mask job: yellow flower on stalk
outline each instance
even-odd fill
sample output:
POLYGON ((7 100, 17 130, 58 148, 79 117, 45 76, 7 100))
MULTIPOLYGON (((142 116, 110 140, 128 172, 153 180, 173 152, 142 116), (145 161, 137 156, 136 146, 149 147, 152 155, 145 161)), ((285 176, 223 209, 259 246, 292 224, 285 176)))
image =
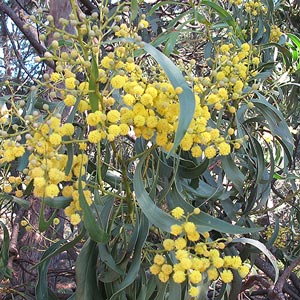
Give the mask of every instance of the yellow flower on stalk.
POLYGON ((66 78, 65 81, 65 87, 68 89, 75 89, 76 85, 75 82, 76 84, 76 78, 74 77, 68 77, 70 78, 66 78))
POLYGON ((168 251, 172 251, 174 248, 175 244, 174 240, 169 239, 165 239, 167 240, 164 240, 163 245, 165 250, 168 251))
POLYGON ((186 277, 186 276, 185 272, 181 271, 176 271, 175 273, 174 271, 173 278, 174 282, 177 283, 181 283, 185 281, 186 277))
POLYGON ((126 81, 126 77, 125 76, 117 75, 115 76, 111 79, 111 84, 114 89, 119 89, 123 87, 126 81))
POLYGON ((197 287, 191 286, 189 290, 189 295, 192 297, 197 297, 199 293, 199 289, 197 287))
POLYGON ((57 196, 58 196, 59 192, 59 189, 57 185, 55 184, 50 184, 46 186, 45 191, 45 197, 48 197, 53 198, 57 196))
POLYGON ((53 146, 57 146, 61 144, 62 138, 58 133, 53 133, 49 136, 49 140, 50 142, 53 146))
POLYGON ((184 215, 184 211, 181 207, 178 207, 174 208, 171 212, 172 216, 177 219, 179 219, 184 215))
POLYGON ((174 243, 176 249, 179 250, 183 249, 187 246, 187 242, 186 239, 182 238, 179 238, 175 240, 174 243))
POLYGON ((213 146, 208 146, 204 151, 204 153, 206 157, 206 158, 210 159, 216 156, 217 153, 215 147, 213 146))
POLYGON ((202 275, 199 271, 195 270, 194 270, 190 272, 188 276, 191 283, 196 284, 200 283, 202 280, 202 275))
POLYGON ((61 75, 59 73, 55 72, 52 72, 50 77, 51 81, 56 82, 60 80, 61 79, 61 75))
POLYGON ((79 214, 75 213, 71 215, 70 218, 70 223, 75 226, 79 224, 81 222, 81 218, 79 214))
POLYGON ((111 123, 117 123, 120 119, 120 112, 116 110, 110 110, 107 114, 107 120, 111 123))
POLYGON ((154 263, 158 265, 163 265, 165 262, 165 260, 164 256, 160 255, 161 254, 156 254, 154 258, 154 263))
POLYGON ((233 274, 231 270, 226 270, 226 269, 222 271, 220 275, 221 280, 225 283, 229 283, 232 282, 233 278, 233 274))
POLYGON ((248 266, 247 265, 243 265, 238 268, 238 272, 241 278, 245 278, 249 273, 250 270, 248 266))
POLYGON ((223 142, 218 145, 219 153, 224 156, 229 155, 231 151, 230 145, 228 143, 224 142, 223 142))
POLYGON ((154 275, 158 275, 159 274, 161 270, 161 266, 157 264, 153 264, 150 268, 150 273, 154 275))

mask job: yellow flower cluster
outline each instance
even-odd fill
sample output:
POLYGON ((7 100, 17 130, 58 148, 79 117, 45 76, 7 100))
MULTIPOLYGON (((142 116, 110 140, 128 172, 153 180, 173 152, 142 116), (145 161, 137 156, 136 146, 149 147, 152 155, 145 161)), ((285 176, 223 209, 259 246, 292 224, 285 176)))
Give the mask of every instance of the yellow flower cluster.
POLYGON ((243 2, 243 0, 229 0, 231 4, 238 6, 239 5, 243 5, 245 10, 248 14, 250 14, 255 17, 259 15, 259 14, 263 14, 267 13, 267 8, 261 0, 248 0, 243 2))
MULTIPOLYGON (((274 243, 274 247, 275 246, 279 248, 286 248, 286 246, 288 242, 289 237, 291 234, 291 228, 287 226, 281 226, 280 225, 278 234, 274 243)), ((274 228, 270 226, 266 228, 266 229, 264 232, 265 237, 268 239, 270 239, 274 232, 274 228)))
POLYGON ((163 250, 154 256, 153 264, 150 268, 150 272, 158 277, 161 282, 166 282, 171 278, 179 284, 187 280, 189 284, 189 296, 196 297, 199 292, 198 286, 206 276, 210 281, 220 280, 225 283, 230 283, 234 277, 232 270, 236 270, 241 278, 245 278, 249 272, 249 267, 243 263, 239 256, 233 256, 223 255, 221 251, 225 248, 224 239, 219 239, 215 241, 210 241, 210 236, 208 232, 202 233, 198 232, 197 227, 193 222, 189 221, 189 216, 201 213, 199 208, 195 208, 193 213, 185 216, 183 208, 177 207, 170 212, 175 218, 182 221, 181 225, 175 224, 171 226, 171 233, 174 237, 163 240, 163 250), (176 259, 176 263, 170 260, 166 254, 172 251, 176 259))
POLYGON ((283 33, 281 31, 279 27, 275 25, 273 25, 271 26, 270 37, 270 42, 276 42, 274 43, 278 42, 283 33))

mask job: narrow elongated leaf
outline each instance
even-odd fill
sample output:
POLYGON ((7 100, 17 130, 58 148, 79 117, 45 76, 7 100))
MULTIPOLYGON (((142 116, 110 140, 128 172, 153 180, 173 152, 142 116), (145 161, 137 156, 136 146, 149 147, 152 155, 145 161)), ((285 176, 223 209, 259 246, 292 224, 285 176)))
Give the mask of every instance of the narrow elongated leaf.
POLYGON ((84 224, 92 240, 102 243, 108 242, 109 236, 101 227, 100 222, 101 221, 97 222, 97 221, 91 207, 88 204, 85 198, 85 196, 83 192, 81 179, 79 178, 78 188, 80 205, 82 209, 84 217, 84 224))
POLYGON ((143 247, 148 235, 149 227, 149 223, 147 219, 144 215, 141 215, 141 222, 139 226, 139 232, 138 239, 133 252, 133 257, 132 257, 130 266, 125 278, 117 287, 117 292, 109 299, 111 300, 116 299, 116 298, 120 292, 121 292, 132 283, 133 283, 137 276, 140 269, 141 261, 142 258, 141 255, 143 247))
POLYGON ((138 14, 138 1, 136 0, 132 0, 130 1, 131 3, 131 21, 135 20, 138 14))
POLYGON ((192 179, 200 177, 200 175, 201 175, 206 171, 209 164, 209 160, 207 159, 205 159, 205 160, 198 165, 198 166, 191 168, 187 168, 183 166, 179 166, 179 175, 184 178, 187 178, 192 179))
POLYGON ((229 27, 230 26, 231 26, 238 37, 239 36, 241 39, 243 35, 240 28, 230 13, 214 2, 213 2, 206 0, 202 0, 201 3, 203 5, 211 7, 220 17, 222 21, 227 23, 229 27))
POLYGON ((170 54, 171 53, 172 53, 177 42, 177 40, 180 34, 180 32, 176 31, 175 32, 171 32, 171 33, 167 42, 166 42, 164 50, 163 50, 165 55, 169 56, 170 54))
POLYGON ((56 255, 73 247, 80 242, 83 237, 85 236, 86 230, 83 228, 81 232, 71 241, 66 243, 63 243, 66 241, 62 240, 61 240, 55 244, 63 245, 58 248, 57 248, 47 255, 44 255, 41 259, 39 263, 35 264, 33 268, 35 268, 39 266, 39 265, 43 263, 47 260, 56 255))
POLYGON ((76 294, 76 300, 102 300, 107 299, 102 297, 101 292, 98 288, 97 281, 97 276, 96 269, 97 265, 98 249, 96 242, 90 239, 88 239, 84 245, 76 261, 76 281, 77 285, 76 294))
POLYGON ((231 242, 238 243, 244 243, 252 245, 260 250, 269 260, 273 266, 275 271, 275 278, 274 283, 278 280, 279 274, 279 269, 278 267, 276 258, 273 255, 266 247, 266 246, 257 240, 252 239, 248 238, 237 238, 239 239, 235 239, 231 242))
POLYGON ((236 189, 242 194, 244 193, 243 190, 244 183, 245 179, 245 175, 241 172, 234 162, 230 154, 226 156, 223 156, 221 157, 222 165, 223 168, 225 173, 228 178, 233 184, 236 189))
POLYGON ((147 152, 140 160, 136 168, 134 176, 133 185, 136 198, 139 205, 141 209, 151 224, 153 224, 157 227, 166 232, 170 232, 171 225, 180 223, 177 220, 166 213, 157 206, 150 197, 146 190, 142 179, 142 175, 143 165, 148 155, 147 156, 147 152))
POLYGON ((90 71, 91 76, 89 80, 89 96, 90 104, 92 111, 93 112, 94 112, 99 109, 99 101, 97 93, 97 89, 98 69, 97 63, 95 58, 93 55, 92 59, 91 64, 91 73, 90 71))
MULTIPOLYGON (((209 214, 202 212, 199 213, 201 214, 192 216, 188 219, 192 221, 197 225, 199 231, 203 232, 213 230, 230 234, 241 234, 253 232, 258 232, 264 228, 247 228, 231 224, 215 217, 209 215, 209 214)), ((186 201, 174 187, 168 196, 168 204, 172 206, 169 207, 170 210, 178 206, 184 209, 185 213, 193 213, 194 207, 186 201)))
MULTIPOLYGON (((3 232, 3 238, 0 253, 0 272, 3 276, 7 277, 11 277, 11 271, 8 267, 9 253, 9 233, 7 228, 3 222, 1 221, 0 220, 0 224, 2 228, 3 232)), ((1 275, 0 277, 1 279, 1 275)))
POLYGON ((49 265, 51 256, 50 255, 53 251, 57 250, 61 245, 62 241, 60 241, 50 246, 43 254, 41 258, 43 262, 39 264, 38 269, 38 279, 36 287, 36 299, 39 300, 46 300, 50 299, 48 291, 48 283, 47 279, 48 265, 49 265))

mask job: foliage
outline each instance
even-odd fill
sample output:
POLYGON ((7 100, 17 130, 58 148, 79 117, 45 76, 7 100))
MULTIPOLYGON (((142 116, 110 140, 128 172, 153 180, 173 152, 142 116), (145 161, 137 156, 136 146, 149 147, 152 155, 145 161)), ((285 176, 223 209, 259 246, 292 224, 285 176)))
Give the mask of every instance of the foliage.
MULTIPOLYGON (((70 0, 72 11, 68 19, 60 18, 58 28, 53 17, 38 10, 37 18, 32 15, 28 21, 45 30, 39 37, 41 41, 52 41, 44 55, 35 57, 35 63, 45 62, 55 70, 45 72, 42 78, 36 78, 26 97, 15 89, 13 81, 4 82, 11 94, 2 98, 6 104, 1 111, 0 128, 1 197, 3 207, 15 204, 29 212, 32 201, 38 201, 40 210, 38 224, 31 224, 24 218, 21 223, 28 231, 52 232, 51 242, 36 266, 38 273, 35 290, 35 299, 58 299, 58 293, 47 284, 48 265, 55 256, 71 249, 80 251, 76 261, 76 291, 68 299, 187 299, 209 299, 211 290, 218 299, 237 299, 243 280, 259 266, 260 252, 270 260, 272 272, 267 274, 277 287, 290 274, 279 277, 279 270, 273 254, 280 228, 278 220, 273 232, 260 233, 263 229, 260 218, 268 210, 276 214, 276 205, 270 209, 271 193, 283 179, 291 186, 292 194, 278 203, 291 205, 292 234, 299 234, 299 212, 296 187, 297 173, 292 170, 296 152, 297 132, 290 127, 296 122, 294 113, 298 103, 297 92, 300 40, 296 33, 282 34, 276 15, 281 7, 271 1, 158 1, 152 5, 135 1, 111 3, 103 0, 91 14, 84 14, 75 0, 70 0), (64 236, 55 235, 55 226, 60 226, 62 210, 66 219, 63 225, 64 236)), ((1 255, 1 277, 10 278, 12 270, 8 266, 8 229, 1 223, 4 233, 1 255)), ((298 242, 290 246, 288 254, 278 248, 277 259, 292 266, 299 254, 298 242)), ((273 290, 277 297, 283 291, 273 290)))

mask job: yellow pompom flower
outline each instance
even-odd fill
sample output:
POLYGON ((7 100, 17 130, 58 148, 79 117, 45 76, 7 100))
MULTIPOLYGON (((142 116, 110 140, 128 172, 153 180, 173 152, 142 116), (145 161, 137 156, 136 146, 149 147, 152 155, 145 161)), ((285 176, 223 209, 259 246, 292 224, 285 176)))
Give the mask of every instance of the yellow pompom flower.
POLYGON ((70 223, 75 226, 79 224, 81 222, 81 218, 79 214, 75 213, 76 214, 72 214, 70 217, 70 223))
POLYGON ((231 270, 223 270, 220 275, 221 280, 225 283, 227 283, 232 282, 233 278, 233 274, 231 270))
POLYGON ((126 77, 119 75, 114 76, 111 80, 111 84, 114 89, 119 89, 123 87, 126 82, 126 77))
POLYGON ((167 275, 169 275, 173 272, 173 268, 172 265, 168 264, 163 264, 161 267, 161 271, 167 275))
POLYGON ((76 100, 75 96, 69 94, 64 98, 64 102, 66 106, 73 106, 75 104, 76 100))
POLYGON ((89 113, 86 119, 88 125, 92 126, 96 126, 102 119, 101 118, 102 113, 98 111, 98 114, 97 112, 91 113, 89 113))
POLYGON ((154 263, 158 265, 163 265, 165 262, 165 260, 164 256, 160 255, 161 254, 156 254, 154 258, 154 263))
POLYGON ((50 77, 51 81, 56 82, 61 78, 61 75, 59 73, 55 72, 53 72, 50 77))
POLYGON ((218 146, 219 152, 220 154, 225 156, 230 154, 231 150, 230 145, 228 143, 224 142, 220 143, 218 146))
POLYGON ((219 276, 218 270, 214 267, 212 267, 207 270, 208 279, 212 281, 217 280, 219 276))
POLYGON ((166 251, 172 251, 174 248, 175 243, 174 240, 170 239, 167 239, 163 241, 163 246, 166 251))
POLYGON ((186 277, 186 276, 185 272, 181 271, 176 271, 175 273, 174 271, 173 278, 174 282, 177 283, 181 283, 185 281, 186 277))
POLYGON ((112 124, 114 125, 110 125, 108 128, 108 131, 109 135, 114 135, 112 136, 117 137, 120 133, 120 127, 118 125, 112 124))
POLYGON ((184 215, 184 211, 181 207, 178 207, 174 208, 171 212, 172 216, 177 219, 179 219, 184 215))
POLYGON ((110 110, 107 114, 107 120, 111 123, 117 123, 120 119, 120 112, 116 110, 110 110))
POLYGON ((204 151, 204 153, 206 157, 206 158, 210 159, 216 156, 216 152, 217 154, 215 147, 213 146, 208 146, 204 151))
POLYGON ((47 186, 46 185, 45 192, 45 197, 49 197, 52 198, 56 197, 59 193, 59 189, 57 185, 55 184, 51 184, 47 186))
POLYGON ((102 139, 102 135, 100 131, 96 130, 92 130, 94 131, 89 132, 88 137, 88 141, 91 143, 97 143, 102 139))
POLYGON ((175 240, 174 244, 176 249, 179 250, 184 249, 186 247, 187 243, 186 239, 182 238, 179 238, 175 240))
POLYGON ((160 272, 158 275, 159 280, 164 283, 166 283, 169 279, 169 275, 163 272, 160 272))
POLYGON ((145 117, 141 115, 137 115, 136 117, 135 115, 133 122, 134 120, 134 125, 138 127, 144 126, 145 122, 145 117))
POLYGON ((126 124, 120 124, 119 127, 120 131, 120 135, 127 135, 130 130, 129 126, 126 124))
POLYGON ((199 293, 199 289, 197 287, 191 286, 189 290, 189 295, 192 297, 197 297, 199 293))
POLYGON ((212 259, 212 263, 214 267, 219 268, 223 267, 224 263, 223 259, 220 257, 215 257, 212 259))
POLYGON ((187 222, 183 224, 184 231, 188 234, 192 234, 193 233, 197 230, 196 225, 192 222, 187 222))
POLYGON ((125 94, 123 97, 123 101, 126 105, 131 106, 135 103, 136 99, 133 95, 129 94, 125 94))
POLYGON ((23 191, 21 190, 16 190, 15 192, 15 196, 19 198, 23 196, 23 191))
POLYGON ((62 141, 62 137, 58 134, 56 133, 52 133, 49 137, 49 139, 50 143, 54 146, 58 146, 61 142, 62 141))
POLYGON ((188 276, 191 283, 196 284, 200 283, 202 279, 202 275, 199 271, 195 270, 193 270, 188 276))
POLYGON ((248 266, 244 265, 243 265, 238 268, 238 272, 241 278, 245 278, 249 273, 250 270, 248 266))
POLYGON ((236 269, 237 269, 242 266, 242 261, 240 257, 238 256, 233 256, 231 260, 231 268, 236 269))
POLYGON ((75 89, 76 85, 75 86, 76 78, 74 77, 68 77, 70 78, 66 78, 65 81, 65 87, 68 89, 75 89))
POLYGON ((143 28, 147 28, 149 25, 148 21, 147 21, 143 19, 141 20, 140 20, 138 24, 138 28, 143 29, 143 28))
POLYGON ((159 274, 161 270, 161 266, 156 264, 153 264, 150 268, 150 270, 149 268, 151 274, 156 275, 158 275, 159 274))
POLYGON ((189 241, 191 241, 195 242, 199 240, 200 238, 200 234, 196 231, 193 232, 188 234, 187 233, 187 237, 189 241))
POLYGON ((170 231, 172 235, 177 236, 181 234, 182 232, 182 226, 175 224, 171 226, 171 230, 170 231))
POLYGON ((200 157, 202 154, 202 150, 200 146, 198 145, 194 145, 191 149, 192 156, 195 157, 200 157))

